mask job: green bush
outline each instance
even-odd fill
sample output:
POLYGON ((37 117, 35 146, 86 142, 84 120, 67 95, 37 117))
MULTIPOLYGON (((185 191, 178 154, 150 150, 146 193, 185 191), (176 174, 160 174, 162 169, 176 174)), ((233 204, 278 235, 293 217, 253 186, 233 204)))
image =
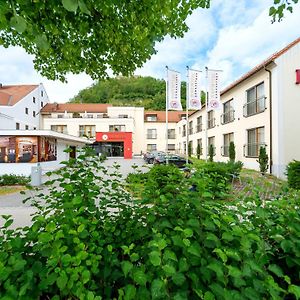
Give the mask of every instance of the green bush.
POLYGON ((259 159, 257 161, 259 164, 261 174, 264 175, 267 171, 269 166, 268 164, 268 160, 269 160, 268 156, 266 152, 266 148, 261 146, 259 152, 259 159))
MULTIPOLYGON (((32 226, 22 229, 10 230, 11 218, 5 215, 6 223, 0 230, 0 299, 145 299, 299 299, 300 244, 300 234, 299 197, 279 199, 262 204, 255 197, 247 203, 231 203, 212 201, 200 201, 183 192, 175 196, 174 201, 165 201, 165 197, 159 197, 154 205, 145 205, 132 201, 124 190, 118 169, 110 171, 99 165, 96 159, 86 160, 86 155, 80 155, 77 159, 66 163, 68 167, 55 172, 57 177, 48 183, 50 194, 41 194, 32 202, 38 210, 34 217, 32 226)), ((158 188, 169 185, 166 181, 181 184, 179 173, 174 173, 174 178, 167 178, 167 168, 153 170, 165 172, 160 181, 163 185, 158 188)))
POLYGON ((214 146, 211 144, 209 147, 209 161, 212 162, 213 162, 213 158, 215 154, 214 146))
POLYGON ((5 174, 0 176, 0 186, 11 185, 27 185, 30 181, 30 177, 26 176, 17 175, 11 174, 5 174))
POLYGON ((295 161, 290 162, 287 167, 287 175, 288 183, 289 187, 299 190, 300 190, 300 161, 299 161, 293 160, 295 161))
POLYGON ((200 145, 201 144, 197 144, 197 149, 196 150, 197 154, 197 158, 200 159, 200 157, 202 154, 202 149, 200 145))
POLYGON ((143 173, 140 172, 136 173, 129 173, 127 177, 126 178, 126 182, 129 183, 145 183, 147 181, 148 177, 148 171, 147 173, 143 173))
POLYGON ((229 158, 230 162, 235 162, 235 159, 236 155, 234 142, 230 142, 229 147, 229 158))

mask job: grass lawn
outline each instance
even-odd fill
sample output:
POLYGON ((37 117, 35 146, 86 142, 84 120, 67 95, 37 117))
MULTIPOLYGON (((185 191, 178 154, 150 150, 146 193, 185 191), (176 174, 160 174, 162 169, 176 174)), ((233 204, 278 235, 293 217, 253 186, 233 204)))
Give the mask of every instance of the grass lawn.
POLYGON ((19 192, 26 189, 26 187, 24 186, 19 186, 15 185, 17 186, 0 186, 0 196, 9 194, 17 192, 19 192))

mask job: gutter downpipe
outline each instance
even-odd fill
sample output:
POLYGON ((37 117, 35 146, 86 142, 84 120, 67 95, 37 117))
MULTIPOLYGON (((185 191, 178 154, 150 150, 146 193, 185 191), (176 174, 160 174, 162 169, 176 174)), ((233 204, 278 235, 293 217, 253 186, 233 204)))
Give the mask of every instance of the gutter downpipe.
POLYGON ((273 145, 272 128, 272 72, 264 66, 264 70, 268 72, 269 74, 269 97, 270 101, 269 102, 270 108, 269 112, 270 124, 270 174, 272 174, 273 160, 273 154, 272 156, 273 150, 273 145))

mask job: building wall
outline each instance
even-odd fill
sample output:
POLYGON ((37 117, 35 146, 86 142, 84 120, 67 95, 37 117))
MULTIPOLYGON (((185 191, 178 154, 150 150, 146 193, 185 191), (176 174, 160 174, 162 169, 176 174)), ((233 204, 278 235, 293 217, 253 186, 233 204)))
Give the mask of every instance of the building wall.
MULTIPOLYGON (((45 90, 45 89, 41 83, 37 88, 24 97, 22 100, 18 101, 15 105, 11 106, 1 106, 1 113, 5 114, 13 118, 14 125, 12 129, 16 129, 16 123, 20 123, 20 129, 26 129, 26 124, 28 127, 28 129, 39 129, 41 124, 40 125, 41 117, 39 112, 42 107, 41 104, 45 105, 45 104, 49 102, 49 99, 45 90), (25 113, 25 108, 28 108, 28 114, 25 113), (34 118, 33 111, 37 114, 34 118), (33 103, 33 97, 35 97, 35 103, 33 103)), ((0 124, 0 129, 8 129, 7 124, 2 122, 0 124)))
MULTIPOLYGON (((0 113, 0 130, 3 129, 10 129, 12 130, 16 128, 16 124, 13 117, 6 115, 7 114, 0 113)), ((1 111, 2 112, 2 108, 1 111)))
POLYGON ((273 84, 274 105, 275 109, 274 114, 274 126, 273 135, 277 136, 277 141, 279 141, 279 150, 278 161, 274 161, 274 170, 278 175, 282 177, 286 170, 286 165, 293 160, 300 160, 300 124, 299 120, 300 104, 300 84, 295 84, 296 78, 295 71, 300 68, 300 45, 299 43, 276 59, 275 63, 277 66, 276 83, 273 84))

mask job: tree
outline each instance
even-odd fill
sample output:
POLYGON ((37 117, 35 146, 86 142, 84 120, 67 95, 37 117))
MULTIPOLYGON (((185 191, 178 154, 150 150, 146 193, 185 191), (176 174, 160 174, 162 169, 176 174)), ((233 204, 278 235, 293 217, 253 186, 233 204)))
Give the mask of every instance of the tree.
POLYGON ((258 162, 260 167, 260 171, 262 175, 266 175, 264 174, 266 173, 269 166, 268 165, 268 159, 269 159, 267 154, 266 152, 266 148, 261 146, 259 152, 259 159, 256 161, 258 162))
POLYGON ((188 147, 188 156, 191 157, 193 150, 192 152, 193 148, 192 150, 192 144, 193 143, 189 142, 188 147))
POLYGON ((214 152, 214 147, 211 143, 209 146, 209 161, 212 162, 213 162, 213 158, 215 153, 214 154, 215 150, 214 152))
POLYGON ((147 1, 109 1, 87 0, 28 1, 20 0, 1 0, 0 5, 0 44, 5 47, 14 46, 20 46, 34 56, 34 66, 41 74, 49 79, 56 79, 65 80, 65 75, 69 72, 76 73, 85 72, 93 78, 106 77, 108 67, 115 74, 129 75, 137 68, 142 66, 156 51, 154 47, 156 42, 162 41, 166 35, 173 37, 182 37, 188 29, 185 20, 197 7, 208 8, 211 0, 192 0, 188 1, 178 0, 163 1, 159 0, 147 1))
POLYGON ((276 20, 280 21, 283 19, 284 15, 285 12, 288 11, 291 13, 293 12, 293 5, 299 2, 297 1, 299 0, 274 0, 274 4, 269 10, 269 14, 273 19, 272 23, 273 22, 277 21, 276 20))
POLYGON ((235 159, 236 155, 234 142, 230 142, 229 147, 229 158, 230 162, 235 162, 235 159))
POLYGON ((200 145, 201 144, 197 144, 197 149, 196 150, 197 154, 197 158, 200 159, 200 157, 202 154, 202 149, 200 145))

